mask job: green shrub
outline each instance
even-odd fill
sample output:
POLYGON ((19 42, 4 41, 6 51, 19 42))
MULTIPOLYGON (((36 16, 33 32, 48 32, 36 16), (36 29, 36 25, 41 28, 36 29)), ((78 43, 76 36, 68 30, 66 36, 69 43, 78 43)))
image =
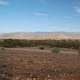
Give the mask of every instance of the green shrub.
POLYGON ((3 47, 1 47, 0 50, 5 50, 5 48, 3 47))
POLYGON ((55 55, 56 54, 60 53, 60 49, 58 48, 53 48, 52 51, 55 55))
POLYGON ((41 50, 44 50, 45 49, 44 46, 39 46, 40 51, 41 50))

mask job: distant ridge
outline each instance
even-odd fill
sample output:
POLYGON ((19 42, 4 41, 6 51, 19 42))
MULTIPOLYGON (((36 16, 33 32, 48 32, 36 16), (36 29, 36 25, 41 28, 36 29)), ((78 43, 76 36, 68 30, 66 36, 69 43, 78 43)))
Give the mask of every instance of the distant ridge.
POLYGON ((80 40, 80 33, 78 32, 16 32, 12 33, 4 33, 0 34, 0 39, 22 39, 35 40, 39 40, 52 39, 76 39, 80 40))

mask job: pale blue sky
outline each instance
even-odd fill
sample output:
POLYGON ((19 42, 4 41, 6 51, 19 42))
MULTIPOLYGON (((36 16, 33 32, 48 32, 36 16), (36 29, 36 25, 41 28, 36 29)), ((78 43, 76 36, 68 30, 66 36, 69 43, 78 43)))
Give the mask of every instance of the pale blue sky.
POLYGON ((80 0, 0 0, 0 33, 9 32, 62 32, 60 31, 65 32, 80 32, 80 0))

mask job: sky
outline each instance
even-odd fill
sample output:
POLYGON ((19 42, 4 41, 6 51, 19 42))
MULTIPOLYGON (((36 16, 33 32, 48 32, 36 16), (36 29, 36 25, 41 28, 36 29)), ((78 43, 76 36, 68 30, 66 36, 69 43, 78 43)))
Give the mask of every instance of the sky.
POLYGON ((0 33, 13 32, 80 32, 80 0, 0 0, 0 33))

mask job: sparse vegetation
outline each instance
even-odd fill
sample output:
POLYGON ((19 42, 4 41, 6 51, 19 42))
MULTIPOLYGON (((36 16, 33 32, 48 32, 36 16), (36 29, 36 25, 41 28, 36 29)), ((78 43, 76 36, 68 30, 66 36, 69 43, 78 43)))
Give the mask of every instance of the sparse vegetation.
POLYGON ((60 52, 60 49, 58 48, 53 48, 52 51, 52 53, 57 54, 61 53, 60 52))
POLYGON ((0 50, 5 50, 5 48, 3 47, 1 47, 0 50))
POLYGON ((41 45, 42 46, 39 46, 40 51, 41 50, 44 50, 45 48, 45 47, 41 45))
MULTIPOLYGON (((78 49, 80 55, 80 41, 78 40, 25 40, 9 39, 4 39, 6 40, 1 40, 0 43, 0 65, 1 63, 0 68, 0 79, 3 80, 3 78, 4 77, 5 79, 4 80, 6 80, 8 78, 9 78, 8 80, 13 80, 12 78, 16 75, 17 75, 16 77, 19 75, 20 76, 20 80, 27 80, 27 77, 25 79, 25 76, 28 76, 29 77, 28 79, 32 79, 34 76, 36 80, 38 79, 35 77, 39 76, 40 80, 44 80, 45 78, 48 79, 47 74, 48 76, 49 75, 51 80, 58 79, 56 80, 60 80, 60 77, 58 76, 62 75, 61 80, 63 77, 63 80, 64 80, 64 76, 65 78, 65 80, 72 79, 73 79, 72 76, 66 76, 68 75, 66 74, 75 76, 74 74, 78 75, 80 76, 79 74, 80 62, 76 60, 80 60, 80 56, 77 55, 76 52, 78 49), (65 50, 63 50, 63 54, 60 54, 61 48, 66 48, 68 49, 66 50, 70 53, 72 52, 73 54, 69 56, 64 54, 65 50), (51 53, 50 50, 51 50, 53 54, 58 54, 60 55, 54 56, 56 55, 49 54, 51 53), (74 70, 74 64, 76 68, 74 70), (29 47, 27 48, 22 48, 24 47, 29 47), (32 47, 38 47, 36 48, 32 49, 34 48, 32 47), (70 52, 68 50, 73 50, 70 52), (45 77, 42 76, 46 75, 45 77), (67 78, 65 77, 69 77, 70 78, 67 78), (25 50, 28 49, 28 51, 25 50), (6 76, 3 76, 4 74, 6 76), (28 48, 31 47, 30 49, 28 48), (12 48, 10 49, 7 48, 12 48), (75 64, 74 62, 75 59, 75 64), (53 67, 50 66, 55 66, 53 67), (77 50, 75 50, 76 48, 77 50), (38 71, 38 75, 37 73, 38 71), (56 75, 56 79, 55 77, 56 75), (69 49, 70 48, 72 49, 69 49), (41 50, 43 51, 40 51, 41 50), (70 67, 67 67, 68 66, 70 67)), ((14 78, 14 80, 18 79, 17 78, 14 78)), ((76 80, 75 78, 74 80, 76 80)), ((78 79, 79 80, 80 78, 78 79)))

